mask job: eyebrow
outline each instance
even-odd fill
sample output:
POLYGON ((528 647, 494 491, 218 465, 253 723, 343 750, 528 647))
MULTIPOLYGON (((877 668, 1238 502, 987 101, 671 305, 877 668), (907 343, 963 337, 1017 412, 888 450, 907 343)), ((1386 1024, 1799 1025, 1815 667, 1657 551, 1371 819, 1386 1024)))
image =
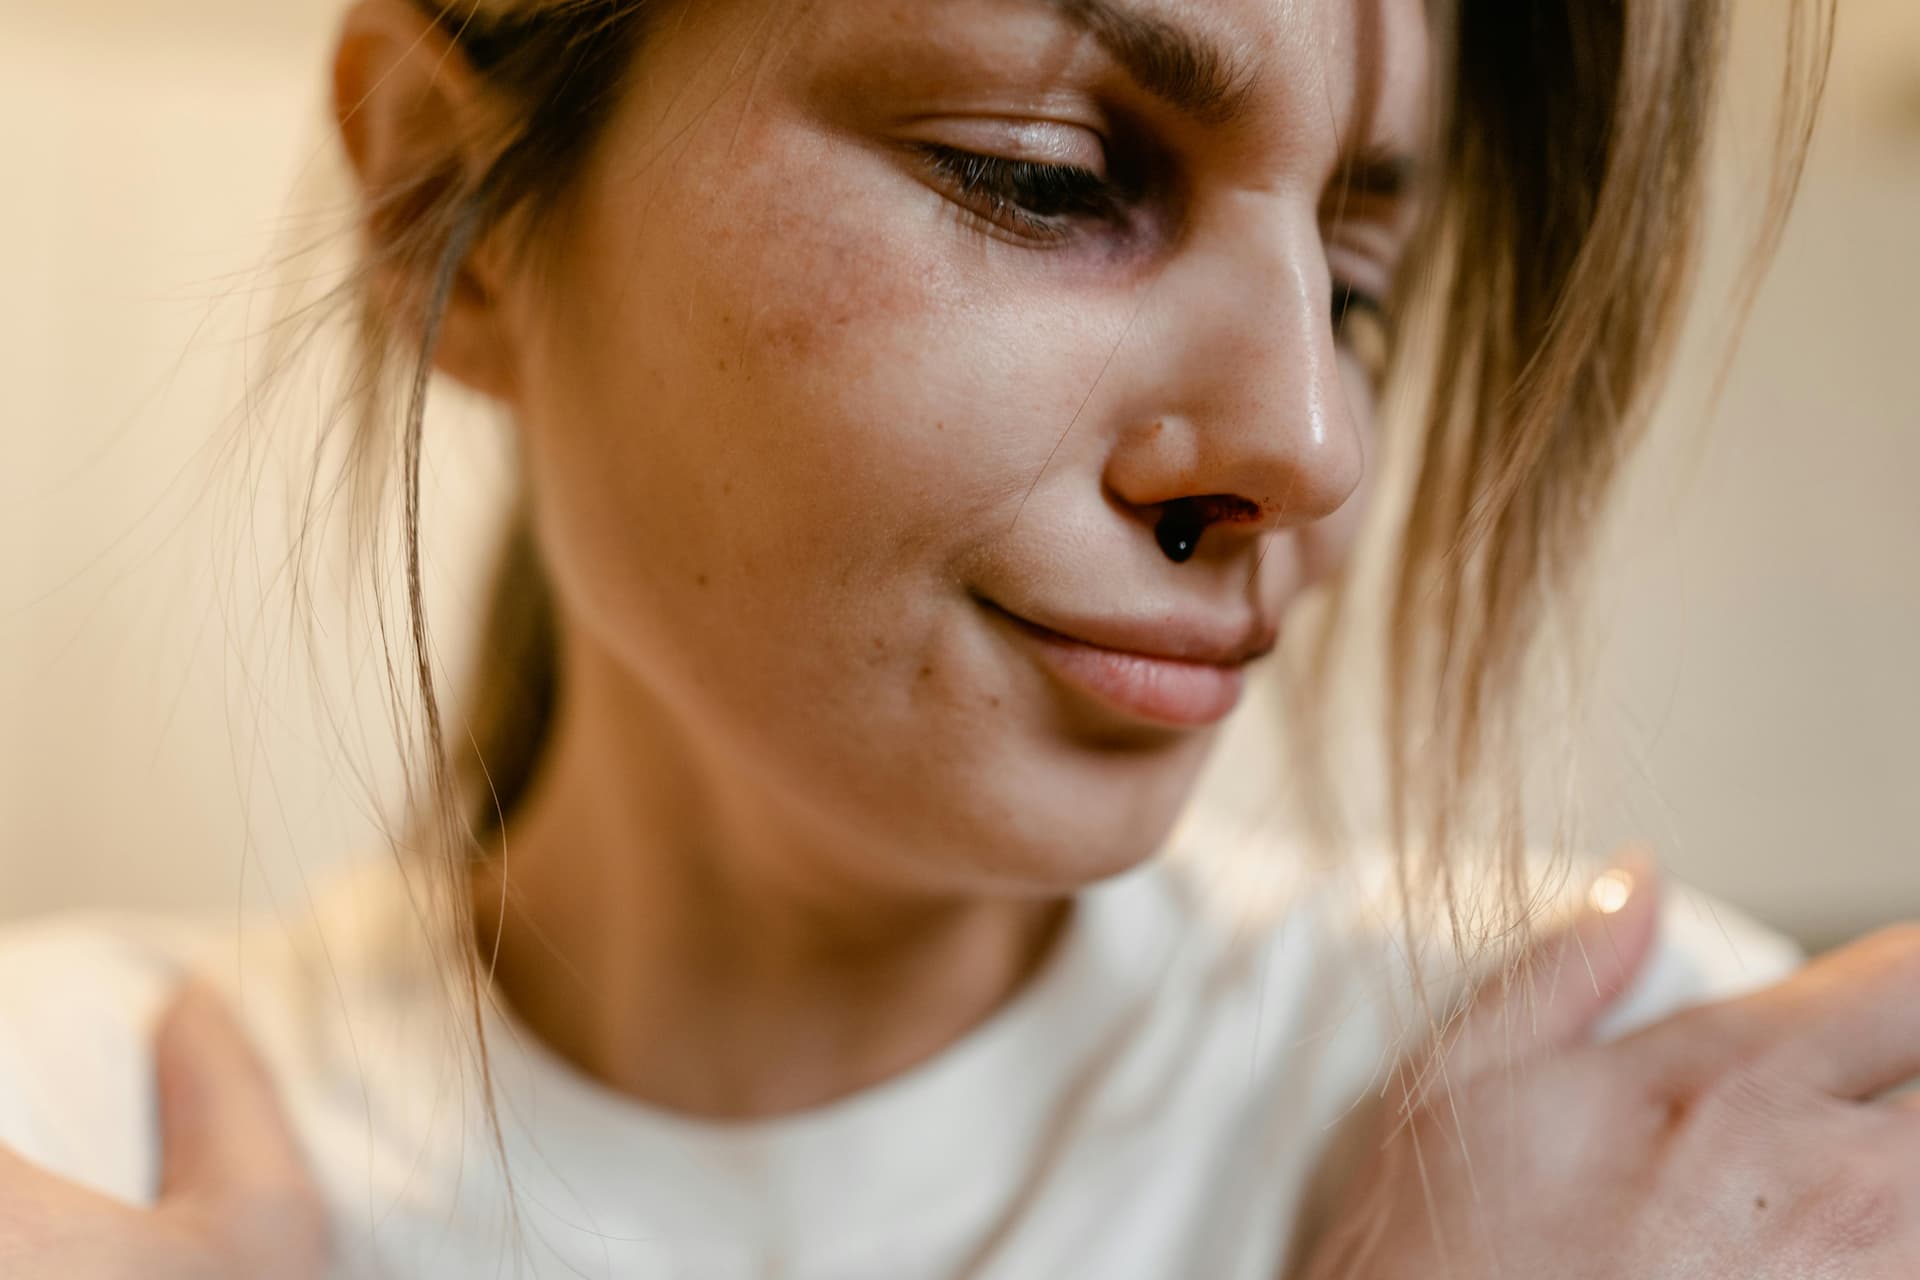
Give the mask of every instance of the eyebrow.
MULTIPOLYGON (((1243 112, 1256 84, 1256 76, 1239 66, 1227 50, 1198 33, 1129 6, 1122 0, 1042 0, 1054 13, 1091 34, 1144 89, 1204 124, 1227 124, 1243 112)), ((1341 164, 1340 183, 1346 193, 1395 200, 1410 192, 1422 176, 1422 167, 1411 155, 1389 146, 1365 146, 1341 164)))
POLYGON ((1240 112, 1253 86, 1253 77, 1237 69, 1231 56, 1217 44, 1192 31, 1125 5, 1121 0, 1043 0, 1056 13, 1092 35, 1144 89, 1205 124, 1223 124, 1240 112))

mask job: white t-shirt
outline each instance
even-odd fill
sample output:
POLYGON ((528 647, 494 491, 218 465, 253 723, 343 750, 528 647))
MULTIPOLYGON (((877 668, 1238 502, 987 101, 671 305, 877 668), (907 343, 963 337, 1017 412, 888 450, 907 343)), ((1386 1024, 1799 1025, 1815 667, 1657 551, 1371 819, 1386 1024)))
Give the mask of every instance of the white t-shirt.
MULTIPOLYGON (((1369 873, 1319 878, 1260 872, 1288 866, 1284 850, 1227 864, 1189 847, 1086 892, 1046 967, 1009 1005, 934 1059, 888 1083, 807 1114, 727 1125, 675 1117, 604 1089, 546 1051, 506 1013, 489 1012, 500 1111, 520 1214, 516 1233, 459 1029, 424 958, 423 934, 397 869, 379 860, 319 888, 303 920, 201 926, 99 916, 55 918, 0 933, 0 1140, 51 1169, 132 1201, 150 1201, 158 1167, 149 1042, 153 1020, 183 970, 202 972, 229 994, 271 1067, 334 1213, 338 1277, 466 1280, 501 1275, 707 1280, 1270 1280, 1279 1274, 1314 1162, 1359 1100, 1376 1090, 1401 1047, 1403 958, 1369 873)), ((1768 983, 1798 963, 1793 947, 1713 902, 1670 891, 1662 941, 1647 974, 1609 1021, 1613 1032, 1687 1003, 1768 983)))

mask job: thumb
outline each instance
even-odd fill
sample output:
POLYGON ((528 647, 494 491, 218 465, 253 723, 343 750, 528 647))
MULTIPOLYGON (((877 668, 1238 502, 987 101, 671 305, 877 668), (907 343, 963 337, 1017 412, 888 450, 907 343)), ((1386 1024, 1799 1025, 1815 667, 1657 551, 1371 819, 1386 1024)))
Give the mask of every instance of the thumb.
POLYGON ((1514 964, 1505 965, 1476 991, 1442 1055, 1448 1077, 1457 1082, 1550 1049, 1567 1047, 1584 1039, 1603 1013, 1627 990, 1649 956, 1658 933, 1660 893, 1656 868, 1646 855, 1636 850, 1625 855, 1593 882, 1575 918, 1526 950, 1514 964))
POLYGON ((195 1196, 223 1199, 239 1194, 308 1193, 311 1181, 267 1070, 220 998, 202 982, 188 981, 163 1017, 156 1038, 157 1099, 162 1147, 160 1202, 195 1196))

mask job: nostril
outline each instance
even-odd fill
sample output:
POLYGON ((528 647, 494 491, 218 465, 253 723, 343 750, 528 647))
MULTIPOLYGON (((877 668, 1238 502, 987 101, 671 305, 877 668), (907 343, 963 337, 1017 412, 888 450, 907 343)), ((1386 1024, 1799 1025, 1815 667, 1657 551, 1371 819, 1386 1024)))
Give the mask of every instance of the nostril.
POLYGON ((1201 536, 1209 526, 1219 523, 1241 523, 1258 520, 1261 514, 1259 506, 1251 501, 1230 495, 1206 495, 1175 500, 1165 504, 1156 527, 1156 539, 1164 554, 1175 563, 1184 563, 1196 553, 1201 536))
POLYGON ((1186 500, 1198 508, 1206 524, 1238 524, 1258 521, 1262 516, 1262 508, 1256 502, 1234 495, 1217 494, 1201 496, 1186 500))
POLYGON ((1189 503, 1183 501, 1168 504, 1156 527, 1156 539, 1164 554, 1176 564, 1185 563, 1195 553, 1206 522, 1189 503))

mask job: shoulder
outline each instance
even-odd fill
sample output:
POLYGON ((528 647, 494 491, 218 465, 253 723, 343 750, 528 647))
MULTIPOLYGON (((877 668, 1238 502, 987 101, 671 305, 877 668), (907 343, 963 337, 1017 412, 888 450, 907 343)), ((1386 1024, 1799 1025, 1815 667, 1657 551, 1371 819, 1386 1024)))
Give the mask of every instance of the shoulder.
MULTIPOLYGON (((1329 1047, 1349 1042, 1356 1057, 1376 1061, 1428 1026, 1431 1009, 1463 994, 1498 953, 1494 947, 1460 949, 1444 911, 1405 907, 1393 858, 1384 851, 1363 849, 1329 868, 1283 838, 1249 828, 1189 821, 1168 854, 1168 874, 1196 927, 1221 939, 1220 950, 1239 969, 1257 973, 1266 1016, 1312 1017, 1300 1030, 1329 1047)), ((1799 967, 1805 956, 1786 936, 1713 896, 1670 879, 1664 884, 1661 929, 1652 953, 1635 982, 1601 1022, 1597 1033, 1610 1038, 1689 1006, 1723 999, 1776 983, 1799 967)), ((1542 855, 1530 860, 1529 889, 1543 931, 1575 910, 1604 865, 1596 860, 1555 861, 1542 855)), ((1468 922, 1485 933, 1499 916, 1494 897, 1466 891, 1468 922)))
POLYGON ((281 912, 174 919, 115 913, 71 914, 0 928, 0 1144, 43 1167, 122 1199, 144 1203, 155 1193, 159 1138, 153 1102, 153 1037, 171 995, 191 975, 220 991, 278 1084, 297 1124, 322 1117, 362 1069, 361 1053, 388 1060, 430 1021, 432 985, 407 965, 410 938, 424 939, 396 872, 358 866, 316 884, 281 912))
POLYGON ((52 917, 0 928, 0 1144, 52 1171, 129 1200, 143 1197, 151 1180, 154 1149, 150 1085, 152 1030, 169 993, 181 978, 188 948, 177 927, 159 921, 90 913, 52 917))

